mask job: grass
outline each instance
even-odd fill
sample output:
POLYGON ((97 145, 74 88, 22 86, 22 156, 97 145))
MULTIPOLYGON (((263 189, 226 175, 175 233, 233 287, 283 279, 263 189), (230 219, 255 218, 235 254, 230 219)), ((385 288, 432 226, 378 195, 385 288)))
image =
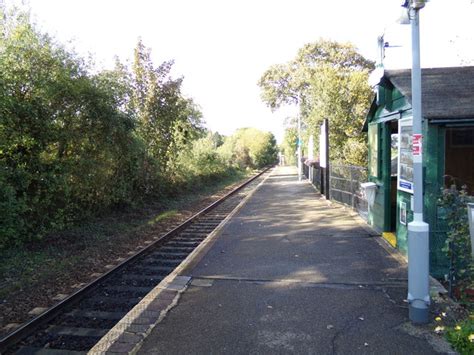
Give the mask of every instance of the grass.
POLYGON ((468 355, 474 353, 474 314, 470 314, 468 318, 463 321, 459 323, 454 327, 448 328, 446 332, 446 337, 456 351, 463 355, 465 354, 468 355))
POLYGON ((5 252, 0 263, 0 278, 4 280, 0 286, 0 298, 7 297, 9 293, 21 291, 29 285, 46 281, 59 272, 61 272, 69 266, 79 261, 79 258, 70 255, 66 256, 64 252, 54 246, 50 246, 42 250, 33 251, 29 250, 11 249, 5 252))
POLYGON ((30 244, 1 250, 0 268, 0 302, 13 293, 21 292, 25 289, 57 279, 59 275, 65 275, 79 267, 86 261, 92 258, 101 258, 101 253, 107 253, 107 250, 114 250, 115 244, 124 242, 133 244, 133 239, 150 232, 156 225, 171 220, 179 215, 179 211, 204 199, 245 178, 248 174, 241 172, 217 181, 210 182, 200 187, 199 191, 183 193, 173 198, 162 199, 158 202, 153 201, 134 210, 112 213, 93 220, 86 221, 74 227, 30 244))
POLYGON ((158 214, 154 217, 150 219, 147 223, 147 225, 151 226, 154 225, 159 222, 165 220, 178 214, 178 211, 176 210, 170 210, 158 214))

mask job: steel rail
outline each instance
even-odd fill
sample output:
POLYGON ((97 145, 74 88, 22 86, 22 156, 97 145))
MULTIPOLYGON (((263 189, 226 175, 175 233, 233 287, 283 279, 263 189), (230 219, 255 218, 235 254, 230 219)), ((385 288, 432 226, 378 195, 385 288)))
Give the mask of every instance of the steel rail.
POLYGON ((47 323, 61 313, 63 309, 78 302, 97 286, 139 257, 144 255, 149 251, 167 241, 187 227, 200 217, 216 207, 266 172, 271 168, 267 167, 255 175, 245 181, 227 194, 200 211, 189 218, 185 221, 150 244, 141 249, 135 254, 129 257, 118 265, 113 268, 75 292, 63 300, 51 307, 46 311, 27 322, 11 333, 0 339, 0 354, 3 354, 6 350, 32 334, 39 328, 47 323))

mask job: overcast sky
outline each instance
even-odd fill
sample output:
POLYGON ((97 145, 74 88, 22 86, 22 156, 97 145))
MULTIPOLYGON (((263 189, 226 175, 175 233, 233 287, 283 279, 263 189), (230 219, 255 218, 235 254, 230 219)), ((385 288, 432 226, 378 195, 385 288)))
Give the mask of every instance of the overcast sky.
MULTIPOLYGON (((199 104, 208 128, 230 135, 236 128, 250 126, 272 131, 279 140, 282 136, 284 117, 293 113, 290 108, 273 114, 261 101, 257 80, 270 65, 290 61, 302 45, 322 38, 353 42, 364 56, 374 60, 377 56, 377 37, 385 32, 387 41, 394 47, 387 49, 385 65, 390 68, 410 67, 410 27, 394 24, 400 13, 402 0, 222 0, 31 0, 26 3, 31 8, 34 20, 40 27, 64 43, 72 40, 77 51, 83 55, 92 54, 99 68, 111 68, 115 54, 125 61, 131 57, 138 38, 142 37, 146 46, 151 47, 156 64, 169 59, 175 59, 175 75, 184 76, 184 92, 199 104)), ((474 6, 471 0, 431 0, 421 12, 422 44, 422 65, 426 67, 474 64, 474 6)), ((16 0, 5 0, 10 3, 16 0)))

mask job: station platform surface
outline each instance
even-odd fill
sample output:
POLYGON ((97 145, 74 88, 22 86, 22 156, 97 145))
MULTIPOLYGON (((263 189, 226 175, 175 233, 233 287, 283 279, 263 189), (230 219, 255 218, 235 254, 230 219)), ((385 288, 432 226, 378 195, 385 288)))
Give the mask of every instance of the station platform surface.
POLYGON ((182 271, 180 275, 192 277, 176 305, 143 341, 139 354, 278 354, 282 353, 313 354, 350 354, 354 353, 399 354, 430 354, 449 351, 443 342, 412 325, 408 320, 407 289, 407 265, 377 241, 378 237, 341 206, 328 204, 307 181, 298 182, 295 168, 289 167, 277 167, 221 230, 214 243, 198 262, 182 271))

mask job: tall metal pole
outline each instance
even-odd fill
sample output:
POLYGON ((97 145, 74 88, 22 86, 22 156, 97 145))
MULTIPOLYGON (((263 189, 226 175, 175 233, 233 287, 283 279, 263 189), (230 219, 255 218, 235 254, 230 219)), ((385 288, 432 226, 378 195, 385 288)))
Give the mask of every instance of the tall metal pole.
POLYGON ((408 289, 409 317, 412 322, 417 323, 427 323, 428 321, 430 299, 429 292, 429 225, 423 221, 423 181, 422 158, 422 111, 421 88, 420 47, 419 22, 419 10, 424 6, 424 2, 420 1, 412 0, 409 7, 412 33, 412 97, 413 131, 412 141, 413 147, 414 191, 414 205, 413 207, 414 217, 413 221, 408 224, 408 289))
POLYGON ((298 139, 297 152, 298 166, 297 164, 298 170, 298 180, 301 181, 302 179, 302 156, 302 152, 301 143, 302 145, 301 136, 301 121, 300 114, 297 115, 298 121, 298 139))

